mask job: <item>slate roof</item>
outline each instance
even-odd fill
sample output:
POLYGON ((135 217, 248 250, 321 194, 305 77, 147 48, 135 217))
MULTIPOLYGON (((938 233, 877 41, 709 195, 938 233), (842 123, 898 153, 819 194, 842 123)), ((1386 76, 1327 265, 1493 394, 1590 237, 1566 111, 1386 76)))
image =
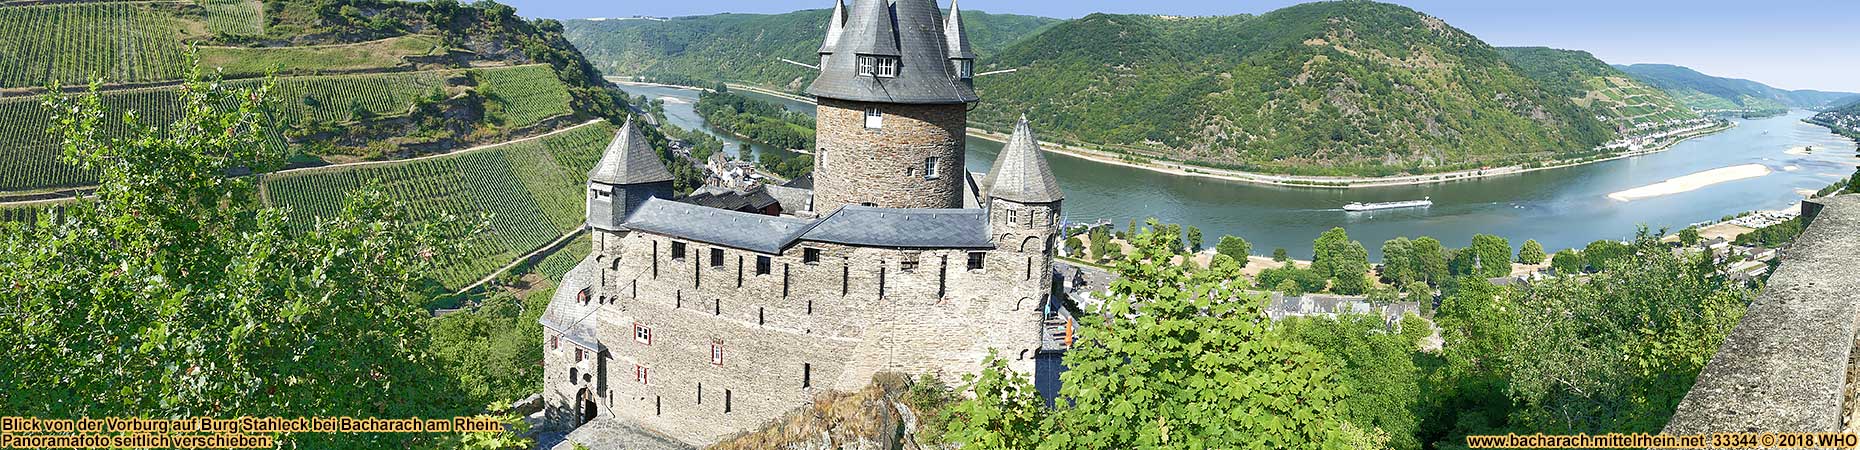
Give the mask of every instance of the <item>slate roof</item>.
POLYGON ((1053 174, 1049 167, 1024 115, 1017 124, 1014 131, 983 182, 986 196, 1023 203, 1047 203, 1061 201, 1064 197, 1053 174))
POLYGON ((760 186, 748 191, 740 191, 714 186, 705 186, 684 197, 681 201, 708 207, 740 211, 761 210, 772 204, 776 204, 780 201, 767 190, 773 186, 760 186))
POLYGON ((812 210, 812 193, 810 189, 770 185, 765 188, 768 194, 781 204, 784 213, 792 213, 812 210))
POLYGON ((990 240, 986 211, 979 209, 893 209, 849 205, 818 221, 816 225, 800 238, 804 240, 862 246, 904 248, 988 248, 994 246, 990 240))
POLYGON ((952 0, 949 16, 945 20, 944 27, 944 33, 949 54, 948 58, 972 59, 976 58, 966 34, 966 31, 962 25, 961 16, 956 0, 952 0))
POLYGON ((818 51, 819 54, 829 54, 834 52, 835 45, 843 34, 846 18, 843 0, 835 0, 835 6, 830 17, 826 37, 818 51))
POLYGON ((778 254, 814 224, 807 220, 726 210, 649 197, 628 218, 625 225, 630 229, 770 254, 778 254))
POLYGON ((809 87, 807 92, 818 97, 857 101, 920 104, 950 104, 978 101, 970 81, 958 79, 949 61, 950 51, 941 14, 934 0, 897 0, 887 8, 887 0, 854 0, 850 15, 829 57, 823 62, 820 75, 809 87), (897 77, 884 78, 858 75, 858 56, 862 55, 898 56, 900 63, 897 77))
POLYGON ((591 181, 611 185, 639 184, 672 181, 673 178, 634 121, 629 117, 605 151, 599 162, 591 169, 588 175, 591 181))
POLYGON ((584 304, 578 300, 579 291, 594 284, 595 255, 591 254, 563 276, 562 280, 541 317, 539 321, 543 326, 562 334, 563 338, 583 347, 599 351, 604 350, 595 333, 595 319, 593 315, 600 307, 599 301, 590 301, 584 304))

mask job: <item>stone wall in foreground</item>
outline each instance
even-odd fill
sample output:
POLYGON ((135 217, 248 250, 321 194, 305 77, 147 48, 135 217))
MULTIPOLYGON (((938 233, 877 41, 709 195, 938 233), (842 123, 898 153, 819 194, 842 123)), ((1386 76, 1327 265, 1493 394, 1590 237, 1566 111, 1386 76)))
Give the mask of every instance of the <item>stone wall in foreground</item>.
POLYGON ((1860 195, 1846 195, 1804 203, 1804 218, 1810 222, 1805 232, 1785 250, 1785 260, 1739 324, 1709 362, 1663 431, 1669 434, 1698 434, 1720 432, 1832 432, 1851 429, 1855 360, 1856 333, 1860 331, 1860 227, 1860 195))

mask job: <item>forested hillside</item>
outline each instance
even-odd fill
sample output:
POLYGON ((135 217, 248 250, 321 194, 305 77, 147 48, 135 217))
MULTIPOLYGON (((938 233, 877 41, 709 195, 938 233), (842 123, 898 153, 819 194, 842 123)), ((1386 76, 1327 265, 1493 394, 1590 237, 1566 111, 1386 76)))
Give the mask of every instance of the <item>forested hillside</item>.
POLYGON ((1535 80, 1551 93, 1568 98, 1581 108, 1623 132, 1645 127, 1652 127, 1672 121, 1699 118, 1697 114, 1660 90, 1649 87, 1584 51, 1554 49, 1543 47, 1500 47, 1500 53, 1526 76, 1535 80))
POLYGON ((1664 90, 1691 108, 1698 110, 1747 110, 1764 112, 1785 110, 1791 108, 1821 108, 1830 106, 1855 95, 1851 93, 1780 89, 1749 80, 1710 76, 1685 67, 1665 64, 1635 64, 1615 67, 1650 85, 1664 90))
POLYGON ((985 100, 970 117, 981 126, 1000 129, 1023 111, 1041 125, 1045 137, 1099 144, 1143 156, 1176 159, 1202 165, 1277 173, 1383 175, 1462 169, 1539 160, 1584 153, 1613 136, 1610 130, 1563 96, 1555 94, 1507 63, 1497 50, 1441 20, 1401 6, 1362 1, 1307 3, 1253 17, 1239 16, 1194 18, 1097 14, 1061 24, 1003 50, 978 70, 1019 69, 1018 73, 976 79, 985 100))
MULTIPOLYGON (((672 18, 668 20, 633 19, 571 20, 565 22, 565 36, 585 53, 594 64, 609 76, 640 76, 674 82, 685 80, 740 81, 799 92, 816 76, 814 70, 782 62, 782 58, 815 65, 831 9, 819 9, 771 15, 747 14, 722 14, 672 18)), ((985 59, 1007 44, 1048 26, 1058 19, 963 10, 963 20, 976 54, 985 59)))

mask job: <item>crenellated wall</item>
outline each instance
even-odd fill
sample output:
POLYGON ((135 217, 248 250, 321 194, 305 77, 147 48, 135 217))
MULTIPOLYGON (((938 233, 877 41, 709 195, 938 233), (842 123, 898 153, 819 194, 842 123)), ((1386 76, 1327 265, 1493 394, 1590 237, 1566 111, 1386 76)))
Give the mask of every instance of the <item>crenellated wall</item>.
POLYGON ((1804 203, 1804 218, 1810 222, 1805 232, 1783 252, 1787 258, 1769 280, 1769 284, 1700 375, 1663 431, 1669 434, 1698 434, 1720 432, 1833 432, 1853 429, 1853 422, 1846 419, 1853 411, 1856 333, 1860 331, 1860 253, 1860 195, 1847 195, 1804 203))

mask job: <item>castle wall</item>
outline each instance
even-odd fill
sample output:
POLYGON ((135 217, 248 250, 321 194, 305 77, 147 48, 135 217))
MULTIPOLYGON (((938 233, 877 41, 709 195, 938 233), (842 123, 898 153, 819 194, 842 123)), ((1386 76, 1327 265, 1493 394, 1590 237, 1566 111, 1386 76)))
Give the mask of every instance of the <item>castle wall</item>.
POLYGON ((868 204, 891 208, 961 208, 961 184, 966 147, 966 104, 931 105, 875 103, 819 98, 816 127, 815 210, 824 215, 846 205, 868 204), (882 128, 866 128, 865 115, 868 108, 878 108, 883 114, 882 128), (926 158, 937 157, 939 177, 928 179, 924 176, 926 158))
MULTIPOLYGON (((706 444, 737 432, 754 429, 808 401, 820 389, 854 390, 868 383, 872 374, 882 371, 937 374, 951 383, 976 370, 992 347, 1016 370, 1031 373, 1039 343, 1041 304, 1050 289, 1050 257, 1042 252, 1024 253, 1010 247, 986 251, 982 270, 967 271, 968 251, 879 249, 810 242, 799 242, 780 255, 768 255, 637 232, 594 232, 596 249, 611 257, 601 260, 596 296, 618 296, 598 313, 598 337, 612 355, 604 374, 613 400, 602 408, 689 443, 706 444), (650 344, 635 341, 635 322, 651 328, 650 344), (769 257, 768 274, 756 274, 757 256, 769 257), (722 267, 711 267, 711 249, 723 249, 722 267), (722 364, 712 364, 712 343, 721 342, 722 364), (686 242, 683 259, 672 258, 672 243, 686 242), (808 248, 819 249, 819 262, 803 262, 808 248), (635 381, 635 366, 648 368, 646 383, 635 381), (915 257, 916 267, 907 271, 905 262, 915 257)), ((572 421, 574 389, 564 384, 571 350, 549 357, 545 399, 553 411, 566 404, 572 421)))

